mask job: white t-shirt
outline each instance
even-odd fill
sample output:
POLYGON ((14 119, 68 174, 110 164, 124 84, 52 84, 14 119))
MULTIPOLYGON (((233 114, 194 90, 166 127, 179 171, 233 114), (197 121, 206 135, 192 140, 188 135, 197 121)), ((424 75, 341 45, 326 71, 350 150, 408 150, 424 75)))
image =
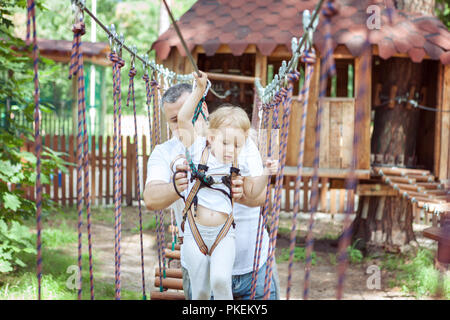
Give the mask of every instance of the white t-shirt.
MULTIPOLYGON (((236 247, 235 258, 232 274, 237 275, 245 274, 252 271, 260 210, 260 207, 249 207, 235 202, 233 213, 236 225, 235 234, 236 247)), ((151 154, 147 166, 147 173, 146 184, 152 181, 163 181, 167 183, 171 182, 173 173, 171 166, 173 161, 180 155, 185 155, 185 147, 178 138, 174 137, 169 140, 161 144, 157 145, 151 154)), ((248 138, 238 157, 238 163, 249 163, 248 168, 251 168, 251 176, 257 176, 263 174, 263 167, 260 154, 254 142, 248 138), (241 155, 245 155, 245 159, 241 159, 241 155)), ((183 236, 181 229, 182 213, 184 206, 184 201, 180 198, 169 207, 173 209, 178 228, 179 236, 183 236)), ((260 262, 259 267, 265 263, 267 258, 269 237, 266 230, 264 230, 260 262)), ((185 267, 183 260, 183 246, 181 246, 181 264, 185 267)))
MULTIPOLYGON (((215 182, 212 186, 213 188, 204 187, 199 190, 197 194, 198 204, 204 207, 221 213, 230 214, 233 208, 232 207, 230 198, 224 193, 214 189, 220 189, 229 194, 230 190, 226 185, 222 183, 222 177, 229 175, 231 166, 231 163, 226 164, 221 162, 215 157, 211 151, 206 151, 209 152, 206 164, 208 168, 206 174, 212 177, 215 182)), ((238 156, 238 168, 239 166, 241 176, 256 176, 261 175, 260 166, 258 165, 253 165, 250 170, 248 162, 249 158, 247 155, 249 148, 243 148, 238 156)), ((202 155, 206 146, 206 138, 201 136, 200 135, 188 149, 189 154, 196 168, 201 161, 202 155)), ((197 180, 191 180, 191 173, 189 172, 188 176, 189 182, 189 186, 182 194, 186 200, 197 180)))

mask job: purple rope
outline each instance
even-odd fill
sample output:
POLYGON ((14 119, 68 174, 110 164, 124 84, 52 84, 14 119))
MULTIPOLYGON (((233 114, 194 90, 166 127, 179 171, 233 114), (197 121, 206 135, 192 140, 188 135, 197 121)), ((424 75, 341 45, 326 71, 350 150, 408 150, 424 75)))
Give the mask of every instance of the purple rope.
MULTIPOLYGON (((86 161, 83 152, 82 138, 83 132, 82 124, 83 122, 83 115, 85 115, 85 86, 83 62, 83 56, 80 49, 81 45, 81 37, 85 32, 85 27, 84 22, 81 20, 73 26, 74 37, 72 51, 72 64, 70 65, 69 76, 70 79, 75 75, 77 75, 78 91, 78 110, 77 143, 76 158, 77 156, 77 201, 78 223, 78 256, 79 278, 78 299, 82 300, 82 228, 83 220, 82 216, 83 212, 83 196, 82 171, 87 169, 84 165, 86 161)), ((93 284, 91 281, 91 299, 93 295, 93 284)), ((86 193, 84 199, 87 205, 86 193)))
POLYGON ((135 134, 134 138, 135 142, 136 162, 136 169, 137 191, 138 198, 139 218, 140 244, 141 264, 142 292, 143 290, 143 300, 147 299, 146 295, 145 284, 145 274, 144 263, 143 234, 142 213, 141 198, 140 175, 139 165, 138 158, 138 133, 136 108, 134 88, 134 78, 137 73, 136 68, 132 67, 129 72, 129 86, 127 102, 127 108, 129 105, 130 99, 130 95, 132 96, 134 119, 135 134))
POLYGON ((120 114, 118 109, 120 109, 120 79, 120 69, 122 61, 116 53, 110 53, 110 59, 113 63, 113 88, 114 110, 114 184, 115 221, 114 225, 115 237, 115 296, 116 300, 120 300, 121 289, 120 276, 120 218, 119 220, 121 202, 120 204, 121 196, 119 195, 121 185, 119 181, 120 175, 120 155, 121 149, 119 145, 121 141, 119 137, 120 131, 120 124, 119 120, 120 114))
POLYGON ((286 162, 287 145, 289 129, 291 107, 294 82, 298 81, 300 75, 298 71, 291 71, 288 75, 288 89, 283 88, 283 104, 284 108, 283 113, 282 136, 281 138, 280 161, 276 178, 275 195, 276 202, 275 209, 273 214, 274 218, 271 225, 271 235, 270 258, 266 270, 266 275, 267 287, 265 284, 265 293, 264 298, 268 300, 270 293, 270 289, 272 278, 274 257, 276 245, 279 220, 279 215, 281 208, 281 195, 285 164, 286 162))
MULTIPOLYGON (((257 239, 255 249, 254 259, 256 259, 256 262, 254 262, 254 268, 252 277, 251 290, 251 294, 250 299, 255 299, 256 291, 256 285, 258 277, 258 272, 260 259, 261 255, 263 235, 264 230, 267 223, 269 207, 270 198, 271 194, 271 181, 272 180, 268 179, 266 190, 266 194, 264 206, 263 206, 261 215, 263 216, 263 220, 262 225, 257 235, 257 239)), ((266 121, 271 108, 273 110, 272 121, 272 126, 270 129, 270 131, 268 127, 269 135, 268 158, 272 157, 272 129, 278 129, 278 109, 280 100, 278 98, 279 93, 276 93, 276 97, 269 106, 266 106, 266 121)), ((265 124, 267 128, 267 121, 265 124)))
POLYGON ((324 27, 326 32, 325 39, 326 50, 323 60, 320 81, 320 88, 318 110, 316 116, 315 139, 315 143, 313 167, 312 187, 311 192, 311 201, 310 216, 306 240, 306 251, 305 268, 304 287, 303 298, 308 300, 310 281, 310 275, 312 260, 312 254, 314 242, 312 231, 314 224, 314 214, 317 210, 318 205, 319 183, 319 178, 318 173, 320 158, 320 136, 324 99, 326 93, 328 76, 333 76, 336 71, 333 56, 333 49, 331 43, 331 18, 337 11, 332 1, 328 1, 322 12, 325 17, 324 27))
POLYGON ((299 211, 299 203, 301 179, 303 168, 303 164, 305 140, 306 128, 307 112, 309 97, 309 91, 311 79, 314 71, 315 56, 314 52, 306 52, 302 59, 306 64, 306 72, 304 85, 299 95, 299 101, 303 99, 303 107, 301 119, 300 135, 299 142, 299 149, 297 161, 297 172, 295 186, 292 225, 290 236, 290 248, 288 266, 288 274, 286 298, 289 301, 291 287, 292 275, 293 259, 295 248, 296 237, 297 215, 299 211))
POLYGON ((42 140, 40 133, 40 110, 39 106, 40 98, 39 86, 38 67, 38 52, 36 32, 35 13, 35 2, 32 0, 27 0, 27 33, 26 40, 28 45, 30 43, 30 39, 31 23, 32 23, 33 32, 32 39, 33 47, 32 52, 34 76, 33 83, 34 81, 34 102, 35 106, 34 110, 35 142, 36 166, 36 181, 35 185, 36 201, 36 220, 37 238, 36 243, 37 255, 36 264, 37 268, 36 271, 38 282, 38 292, 37 294, 38 300, 41 300, 42 288, 42 221, 41 217, 42 213, 42 194, 41 171, 41 162, 42 140))

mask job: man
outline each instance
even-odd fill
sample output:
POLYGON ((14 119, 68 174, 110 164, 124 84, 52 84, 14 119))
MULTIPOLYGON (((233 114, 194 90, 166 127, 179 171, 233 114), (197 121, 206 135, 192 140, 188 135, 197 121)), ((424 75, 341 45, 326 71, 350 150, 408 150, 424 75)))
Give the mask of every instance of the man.
MULTIPOLYGON (((175 190, 172 180, 172 176, 175 171, 185 171, 189 170, 187 163, 173 167, 174 162, 185 154, 185 148, 179 139, 182 134, 178 131, 177 118, 178 112, 191 91, 193 86, 187 84, 177 84, 166 91, 162 99, 162 108, 172 134, 173 138, 155 147, 148 161, 148 174, 144 191, 144 201, 148 210, 161 210, 171 206, 174 211, 179 232, 181 234, 182 211, 184 207, 184 203, 175 190)), ((232 196, 236 199, 233 213, 236 226, 235 232, 236 236, 236 251, 232 283, 233 295, 235 299, 249 299, 250 295, 255 245, 257 234, 260 207, 265 201, 265 189, 256 199, 249 199, 245 197, 242 186, 243 182, 242 177, 236 177, 232 182, 232 196)), ((268 233, 264 230, 255 299, 262 299, 264 292, 264 282, 268 249, 268 233)), ((270 300, 279 299, 279 283, 276 265, 274 262, 274 269, 270 292, 270 300)), ((262 161, 258 150, 252 139, 247 139, 244 148, 248 148, 255 160, 255 165, 260 165, 262 170, 262 161)), ((183 273, 183 286, 186 298, 190 300, 190 285, 188 272, 183 265, 183 246, 181 246, 181 262, 183 273)), ((180 192, 187 188, 188 182, 186 173, 178 173, 175 177, 175 184, 180 192)), ((196 130, 201 130, 205 124, 203 118, 199 117, 196 123, 196 130)), ((204 113, 208 116, 208 110, 204 109, 204 113)))

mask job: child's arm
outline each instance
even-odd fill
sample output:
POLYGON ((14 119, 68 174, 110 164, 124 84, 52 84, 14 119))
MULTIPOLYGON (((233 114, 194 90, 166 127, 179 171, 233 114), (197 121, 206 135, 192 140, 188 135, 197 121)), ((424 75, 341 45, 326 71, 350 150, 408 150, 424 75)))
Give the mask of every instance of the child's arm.
POLYGON ((274 160, 269 160, 269 158, 266 162, 265 174, 259 176, 253 177, 244 177, 243 190, 245 197, 250 198, 255 198, 259 196, 267 185, 267 179, 270 179, 270 175, 273 175, 277 173, 278 161, 274 160))
POLYGON ((207 83, 207 78, 206 73, 200 72, 201 76, 200 78, 194 71, 193 75, 197 84, 195 88, 184 103, 181 108, 178 114, 177 120, 179 132, 179 135, 184 146, 189 148, 193 143, 195 139, 195 132, 194 127, 192 123, 192 119, 194 115, 195 110, 205 91, 207 83))

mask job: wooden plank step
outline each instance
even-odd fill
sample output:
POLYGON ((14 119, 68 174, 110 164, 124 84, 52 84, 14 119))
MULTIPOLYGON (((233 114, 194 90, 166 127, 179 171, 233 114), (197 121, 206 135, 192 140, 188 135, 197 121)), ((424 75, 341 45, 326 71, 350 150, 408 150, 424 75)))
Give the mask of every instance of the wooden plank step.
POLYGON ((405 176, 406 175, 420 175, 425 176, 430 174, 430 170, 414 169, 403 168, 393 167, 374 167, 375 172, 379 174, 380 174, 380 170, 385 175, 405 176))
POLYGON ((179 260, 180 258, 180 251, 177 250, 173 251, 170 249, 165 249, 165 254, 166 258, 171 259, 175 259, 179 260))
POLYGON ((434 182, 435 180, 434 176, 429 175, 431 176, 415 175, 409 175, 406 177, 417 180, 415 181, 418 182, 434 182))
POLYGON ((415 184, 417 180, 406 177, 390 176, 386 176, 386 175, 382 177, 382 180, 387 183, 391 183, 390 182, 394 183, 411 184, 415 184))
MULTIPOLYGON (((182 279, 168 278, 163 278, 162 280, 162 284, 163 288, 170 289, 184 290, 183 289, 183 281, 182 279)), ((159 277, 155 277, 154 286, 159 288, 160 284, 160 279, 159 277)))
POLYGON ((401 197, 402 196, 406 196, 404 195, 407 194, 409 198, 414 197, 421 197, 429 199, 432 199, 433 197, 433 195, 429 195, 426 193, 412 191, 407 190, 405 191, 400 192, 401 197))
POLYGON ((185 300, 185 297, 183 292, 169 291, 162 291, 164 292, 156 291, 152 291, 150 294, 151 300, 185 300))
POLYGON ((421 187, 414 185, 404 184, 396 183, 392 183, 394 184, 390 184, 394 189, 398 189, 399 191, 403 193, 403 191, 410 191, 421 192, 423 189, 421 187))
MULTIPOLYGON (((166 273, 166 277, 169 278, 173 278, 182 279, 182 271, 181 269, 171 268, 167 268, 165 269, 166 273)), ((160 271, 159 267, 156 267, 155 270, 155 277, 159 277, 160 275, 160 271)))
POLYGON ((437 183, 424 182, 415 184, 422 188, 427 189, 443 189, 443 185, 437 183))
POLYGON ((441 190, 438 189, 434 190, 426 190, 425 193, 427 194, 439 196, 446 196, 450 197, 450 194, 448 190, 441 190))

